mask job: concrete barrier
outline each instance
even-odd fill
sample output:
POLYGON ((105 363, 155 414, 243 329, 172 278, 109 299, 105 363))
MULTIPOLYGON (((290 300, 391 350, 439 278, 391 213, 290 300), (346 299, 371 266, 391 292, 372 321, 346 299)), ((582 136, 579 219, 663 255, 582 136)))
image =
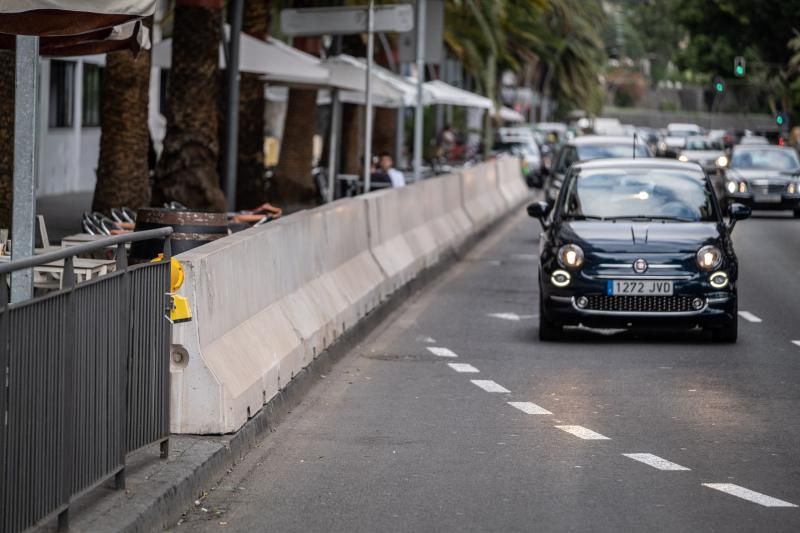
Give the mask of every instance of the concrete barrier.
POLYGON ((385 190, 291 215, 283 219, 223 238, 178 256, 187 274, 180 293, 189 298, 194 318, 189 322, 173 326, 171 430, 176 433, 217 434, 235 432, 309 363, 390 294, 461 245, 465 240, 519 204, 521 197, 519 167, 506 162, 489 162, 466 169, 463 173, 430 179, 404 188, 385 190))
POLYGON ((501 194, 509 206, 515 206, 531 195, 521 171, 521 167, 519 158, 510 156, 503 156, 496 159, 498 182, 498 186, 501 194))
POLYGON ((461 169, 463 198, 462 202, 465 212, 477 230, 482 230, 510 207, 501 194, 498 184, 496 163, 488 162, 461 169))

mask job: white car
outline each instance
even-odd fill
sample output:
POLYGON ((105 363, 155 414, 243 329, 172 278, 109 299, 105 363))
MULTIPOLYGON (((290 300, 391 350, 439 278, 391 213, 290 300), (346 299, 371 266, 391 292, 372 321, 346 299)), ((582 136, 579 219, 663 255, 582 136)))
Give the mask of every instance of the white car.
POLYGON ((667 156, 677 156, 681 150, 685 147, 686 139, 691 136, 703 136, 703 129, 696 124, 688 123, 671 123, 666 126, 667 133, 664 139, 659 144, 659 154, 667 156))

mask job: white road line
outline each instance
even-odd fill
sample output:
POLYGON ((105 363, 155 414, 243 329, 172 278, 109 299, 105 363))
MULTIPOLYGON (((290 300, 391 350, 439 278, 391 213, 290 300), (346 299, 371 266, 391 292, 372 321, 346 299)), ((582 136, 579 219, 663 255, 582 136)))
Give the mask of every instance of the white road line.
POLYGON ((585 440, 612 440, 609 438, 600 434, 581 426, 571 425, 557 425, 556 428, 571 434, 585 440))
POLYGON ((469 364, 457 363, 448 363, 448 366, 457 372, 462 373, 479 373, 479 370, 475 367, 469 364))
POLYGON ((456 353, 447 348, 443 347, 427 347, 427 351, 428 350, 435 355, 441 357, 445 357, 454 358, 458 357, 456 353))
POLYGON ((628 454, 621 454, 624 456, 648 465, 659 470, 668 471, 689 471, 690 469, 649 453, 630 453, 628 454))
POLYGON ((532 415, 551 415, 551 412, 534 403, 530 402, 508 402, 508 404, 515 408, 520 410, 527 414, 532 415))
POLYGON ((791 342, 795 345, 800 347, 800 340, 792 340, 791 342))
POLYGON ((752 323, 761 323, 762 319, 751 313, 747 311, 739 311, 738 314, 740 317, 752 323))
POLYGON ((510 393, 511 391, 491 380, 471 380, 472 383, 484 390, 488 392, 497 393, 510 393))
POLYGON ((734 484, 726 483, 703 483, 702 485, 758 504, 767 507, 797 507, 797 505, 775 498, 756 492, 734 484))

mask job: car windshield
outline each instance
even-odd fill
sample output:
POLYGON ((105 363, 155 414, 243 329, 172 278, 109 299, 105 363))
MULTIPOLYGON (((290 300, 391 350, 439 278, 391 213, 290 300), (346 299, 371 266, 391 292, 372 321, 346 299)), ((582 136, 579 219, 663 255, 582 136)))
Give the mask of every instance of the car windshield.
POLYGON ((706 139, 698 139, 688 138, 685 148, 687 150, 712 150, 717 151, 722 150, 722 145, 717 141, 706 139))
MULTIPOLYGON (((578 154, 578 159, 584 161, 605 158, 627 158, 633 156, 633 139, 631 143, 619 144, 587 144, 577 146, 578 154)), ((650 153, 643 143, 636 144, 636 157, 650 157, 650 153)))
POLYGON ((666 169, 600 169, 588 171, 583 170, 570 181, 561 215, 569 219, 595 219, 604 220, 633 219, 692 222, 716 220, 714 205, 702 174, 666 169))
POLYGON ((668 130, 668 136, 673 137, 686 138, 695 135, 697 135, 698 131, 676 130, 668 130))
POLYGON ((735 150, 730 165, 731 168, 744 169, 755 169, 768 170, 791 171, 800 170, 800 162, 796 153, 792 150, 760 149, 748 149, 746 150, 735 150))

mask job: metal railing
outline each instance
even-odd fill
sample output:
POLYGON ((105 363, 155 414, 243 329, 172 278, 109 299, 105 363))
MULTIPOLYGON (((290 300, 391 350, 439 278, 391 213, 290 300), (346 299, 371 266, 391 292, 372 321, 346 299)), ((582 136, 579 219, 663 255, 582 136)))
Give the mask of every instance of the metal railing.
POLYGON ((68 528, 70 501, 114 476, 117 488, 124 488, 126 454, 145 445, 160 441, 162 458, 168 454, 169 418, 169 353, 171 325, 167 318, 170 286, 170 227, 112 237, 0 265, 0 459, 0 531, 17 533, 57 514, 59 529, 68 528), (61 290, 10 305, 8 282, 10 273, 60 260, 64 261, 61 290), (113 248, 117 268, 114 272, 76 284, 72 258, 95 251, 113 248), (150 239, 164 239, 164 261, 128 266, 125 243, 150 239))

